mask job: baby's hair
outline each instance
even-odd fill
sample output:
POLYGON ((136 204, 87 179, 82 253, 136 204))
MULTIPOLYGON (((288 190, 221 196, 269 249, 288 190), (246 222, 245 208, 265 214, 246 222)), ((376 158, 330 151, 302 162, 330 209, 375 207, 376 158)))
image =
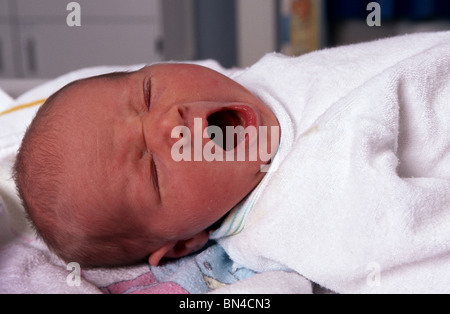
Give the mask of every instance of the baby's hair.
MULTIPOLYGON (((69 88, 76 87, 80 81, 76 81, 66 86, 51 96, 41 107, 24 135, 13 169, 17 190, 28 217, 38 236, 47 244, 50 249, 67 262, 77 262, 85 267, 114 266, 135 263, 147 257, 152 247, 156 249, 160 239, 152 238, 141 224, 136 224, 137 219, 127 214, 125 209, 120 209, 118 213, 102 207, 102 203, 93 197, 91 204, 84 203, 67 188, 70 176, 65 175, 69 168, 65 166, 65 149, 66 143, 59 137, 65 126, 64 121, 77 118, 67 116, 64 109, 65 103, 59 99, 69 88), (88 213, 95 213, 94 219, 82 216, 87 212, 82 209, 96 207, 88 213)), ((127 74, 123 72, 100 76, 113 79, 127 74)))

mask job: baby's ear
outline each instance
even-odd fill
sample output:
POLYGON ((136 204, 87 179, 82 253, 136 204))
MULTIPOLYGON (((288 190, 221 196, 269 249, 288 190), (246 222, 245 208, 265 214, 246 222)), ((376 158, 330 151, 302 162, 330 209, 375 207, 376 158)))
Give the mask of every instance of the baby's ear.
POLYGON ((189 239, 185 240, 176 240, 168 242, 154 252, 150 254, 148 261, 152 266, 158 266, 162 258, 166 257, 169 258, 178 258, 182 257, 199 250, 205 246, 209 239, 209 234, 207 231, 203 231, 189 239))

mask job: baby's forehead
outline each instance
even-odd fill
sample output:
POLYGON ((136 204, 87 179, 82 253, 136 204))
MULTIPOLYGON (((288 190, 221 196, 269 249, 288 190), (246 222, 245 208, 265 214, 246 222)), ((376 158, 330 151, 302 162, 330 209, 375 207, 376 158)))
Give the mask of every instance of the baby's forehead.
MULTIPOLYGON (((81 90, 98 87, 100 84, 107 87, 116 84, 121 80, 126 79, 132 75, 137 72, 112 72, 110 73, 104 74, 96 76, 84 78, 73 82, 73 86, 72 86, 74 90, 81 90)), ((69 83, 68 87, 71 87, 69 83)))
POLYGON ((93 76, 88 77, 76 80, 69 83, 56 92, 55 95, 57 94, 71 92, 76 91, 80 89, 88 89, 93 87, 97 84, 103 84, 108 85, 131 76, 137 72, 131 72, 124 71, 120 72, 114 72, 93 76))
POLYGON ((72 114, 80 115, 84 110, 89 111, 96 109, 107 101, 111 103, 112 98, 111 97, 113 92, 120 90, 125 90, 127 85, 121 83, 133 74, 129 72, 115 72, 107 74, 83 79, 75 81, 67 85, 51 96, 52 100, 56 105, 56 113, 58 109, 67 110, 74 109, 72 114))
POLYGON ((114 89, 113 82, 109 77, 105 76, 100 77, 94 77, 76 81, 66 86, 50 97, 47 106, 48 106, 46 122, 46 129, 54 134, 60 145, 60 146, 69 145, 75 149, 76 145, 84 146, 84 150, 79 150, 79 154, 85 154, 89 138, 95 135, 95 129, 100 126, 105 126, 108 117, 108 113, 113 106, 110 105, 114 98, 110 98, 110 91, 114 89), (104 104, 108 102, 108 107, 104 104))

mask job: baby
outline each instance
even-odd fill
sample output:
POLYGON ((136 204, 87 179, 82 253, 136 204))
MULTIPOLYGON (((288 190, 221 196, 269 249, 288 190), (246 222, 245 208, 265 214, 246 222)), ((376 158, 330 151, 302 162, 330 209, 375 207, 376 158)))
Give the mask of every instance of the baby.
MULTIPOLYGON (((123 265, 138 262, 148 258, 149 264, 158 265, 163 257, 177 258, 201 249, 208 241, 210 227, 220 220, 258 184, 265 175, 260 168, 268 161, 260 159, 211 161, 194 159, 187 161, 173 159, 173 146, 184 140, 181 150, 187 149, 196 142, 182 139, 173 131, 178 127, 184 127, 196 136, 194 127, 202 131, 211 123, 225 132, 226 126, 260 129, 267 125, 269 133, 262 142, 247 134, 244 140, 231 147, 232 151, 242 147, 250 151, 259 142, 258 150, 267 150, 263 142, 272 143, 270 129, 278 126, 277 118, 263 102, 239 84, 217 72, 197 64, 155 64, 134 72, 113 73, 73 82, 50 97, 40 109, 25 135, 16 163, 16 182, 24 205, 38 232, 52 250, 66 261, 75 261, 86 267, 123 265)), ((215 154, 229 154, 230 149, 226 150, 207 136, 201 136, 201 147, 209 146, 215 154)))
POLYGON ((147 258, 152 265, 158 265, 163 257, 176 258, 200 249, 209 238, 217 240, 236 264, 257 272, 282 271, 296 272, 321 286, 340 293, 386 292, 449 292, 450 264, 450 32, 411 35, 320 51, 296 58, 270 53, 252 66, 223 76, 207 68, 181 64, 154 65, 132 73, 118 73, 76 82, 51 97, 42 108, 26 134, 16 164, 17 183, 25 205, 38 230, 52 248, 66 260, 90 266, 129 264, 147 258), (231 145, 221 143, 220 131, 229 127, 251 129, 257 132, 237 132, 231 145), (257 158, 229 159, 229 154, 238 156, 244 145, 246 156, 257 152, 257 158), (263 151, 275 153, 268 173, 260 170, 269 166, 263 151), (195 154, 199 147, 204 156, 195 154))

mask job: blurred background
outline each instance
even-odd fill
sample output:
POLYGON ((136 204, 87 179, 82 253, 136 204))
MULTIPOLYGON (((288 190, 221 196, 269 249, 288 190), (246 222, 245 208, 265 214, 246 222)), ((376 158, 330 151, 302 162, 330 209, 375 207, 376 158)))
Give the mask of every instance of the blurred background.
POLYGON ((291 55, 300 55, 314 50, 402 34, 426 31, 450 30, 450 0, 379 0, 381 11, 381 26, 368 27, 367 18, 371 12, 366 9, 370 1, 358 0, 78 0, 79 11, 67 6, 72 1, 56 0, 0 0, 0 78, 51 78, 82 67, 102 65, 124 65, 174 60, 179 61, 187 60, 214 59, 226 67, 245 67, 251 65, 268 52, 278 51, 291 55), (68 26, 74 23, 78 13, 80 26, 68 26))

